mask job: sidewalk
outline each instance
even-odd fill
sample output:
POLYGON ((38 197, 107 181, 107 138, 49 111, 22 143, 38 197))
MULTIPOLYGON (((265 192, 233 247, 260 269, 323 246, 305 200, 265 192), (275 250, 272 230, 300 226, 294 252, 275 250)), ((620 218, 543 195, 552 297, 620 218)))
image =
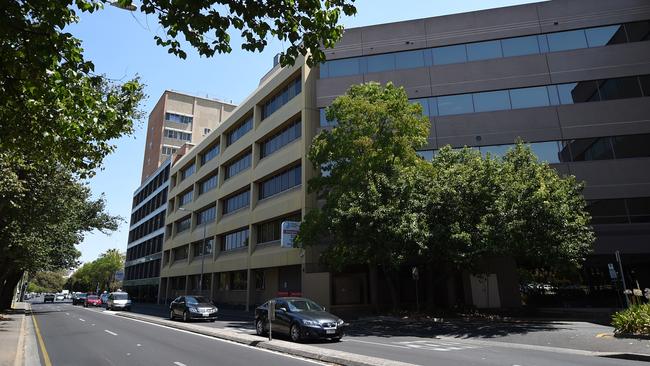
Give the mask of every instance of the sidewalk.
POLYGON ((31 308, 30 304, 25 302, 17 302, 13 304, 13 308, 5 313, 0 314, 0 366, 36 366, 40 365, 40 361, 38 357, 38 350, 29 312, 31 308))

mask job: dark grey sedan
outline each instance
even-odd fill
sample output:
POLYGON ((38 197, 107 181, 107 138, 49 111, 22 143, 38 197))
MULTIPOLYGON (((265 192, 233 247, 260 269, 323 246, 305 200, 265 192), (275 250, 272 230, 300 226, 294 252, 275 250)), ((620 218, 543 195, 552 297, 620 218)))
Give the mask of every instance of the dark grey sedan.
POLYGON ((217 318, 218 309, 211 301, 201 296, 180 296, 170 303, 170 309, 169 318, 172 320, 179 317, 185 322, 195 319, 208 320, 214 322, 217 318))
MULTIPOLYGON (((325 308, 307 298, 291 297, 274 298, 276 304, 275 309, 275 319, 272 323, 272 331, 288 335, 293 342, 299 342, 305 339, 316 339, 323 338, 338 341, 343 337, 344 330, 347 325, 342 319, 325 311, 325 308)), ((268 314, 268 301, 255 309, 255 326, 257 335, 264 335, 268 334, 269 327, 268 314)))

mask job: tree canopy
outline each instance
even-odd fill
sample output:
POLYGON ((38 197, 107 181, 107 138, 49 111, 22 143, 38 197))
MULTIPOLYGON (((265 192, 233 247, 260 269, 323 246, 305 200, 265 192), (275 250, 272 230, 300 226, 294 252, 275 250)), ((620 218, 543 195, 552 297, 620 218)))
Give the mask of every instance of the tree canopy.
POLYGON ((85 263, 75 271, 66 283, 65 287, 73 291, 93 292, 97 289, 109 291, 117 290, 122 285, 115 280, 115 273, 124 268, 124 260, 125 256, 116 249, 109 249, 108 251, 100 255, 100 257, 93 261, 85 263))
POLYGON ((39 292, 54 293, 59 292, 63 289, 65 282, 64 273, 61 271, 43 271, 37 272, 31 276, 27 288, 27 292, 39 292))
POLYGON ((337 123, 332 129, 320 132, 313 141, 308 157, 315 167, 323 173, 309 181, 309 191, 318 195, 322 205, 306 214, 297 239, 303 245, 328 244, 322 259, 335 270, 354 264, 366 264, 382 268, 387 275, 387 284, 392 287, 391 273, 407 262, 423 263, 473 271, 480 261, 495 256, 514 258, 519 268, 532 271, 540 269, 554 270, 579 266, 591 248, 594 237, 582 192, 583 185, 572 176, 562 176, 547 163, 541 162, 521 140, 503 156, 482 156, 478 150, 467 148, 454 150, 447 146, 438 150, 431 163, 420 158, 416 151, 426 144, 431 124, 427 117, 423 117, 421 106, 409 102, 405 91, 390 84, 369 83, 350 87, 345 95, 338 97, 326 111, 327 119, 337 123))

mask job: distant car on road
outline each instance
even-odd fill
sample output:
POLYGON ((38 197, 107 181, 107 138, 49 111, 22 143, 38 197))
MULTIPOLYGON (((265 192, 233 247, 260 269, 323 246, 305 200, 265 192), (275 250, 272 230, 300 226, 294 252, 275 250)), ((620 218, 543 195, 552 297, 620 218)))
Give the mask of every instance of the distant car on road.
MULTIPOLYGON (((324 307, 306 298, 294 297, 281 297, 275 299, 275 320, 272 321, 272 331, 289 335, 292 341, 297 342, 307 339, 328 338, 334 341, 339 341, 343 336, 344 330, 347 325, 344 321, 336 316, 326 312, 324 307)), ((257 335, 263 335, 268 334, 269 329, 268 312, 269 303, 267 302, 255 309, 255 326, 257 335)))
POLYGON ((56 300, 59 301, 63 301, 65 298, 64 294, 57 294, 56 296, 56 300))
POLYGON ((44 303, 48 302, 48 301, 53 303, 55 299, 55 295, 53 294, 49 294, 49 293, 44 295, 44 303))
POLYGON ((178 317, 181 317, 183 321, 188 321, 194 319, 208 320, 214 322, 217 318, 218 308, 213 303, 203 296, 180 296, 170 303, 169 319, 173 320, 178 317))
POLYGON ((101 301, 99 297, 100 296, 92 295, 88 295, 85 300, 84 305, 84 307, 93 306, 97 306, 97 307, 101 306, 101 301))
POLYGON ((77 305, 79 304, 83 305, 87 296, 87 294, 85 293, 79 293, 74 295, 73 296, 73 305, 77 305))
POLYGON ((130 311, 131 307, 131 301, 127 292, 113 292, 108 295, 107 302, 107 310, 121 309, 125 310, 130 311))
POLYGON ((108 293, 104 293, 100 295, 101 304, 104 306, 107 304, 109 294, 108 293))

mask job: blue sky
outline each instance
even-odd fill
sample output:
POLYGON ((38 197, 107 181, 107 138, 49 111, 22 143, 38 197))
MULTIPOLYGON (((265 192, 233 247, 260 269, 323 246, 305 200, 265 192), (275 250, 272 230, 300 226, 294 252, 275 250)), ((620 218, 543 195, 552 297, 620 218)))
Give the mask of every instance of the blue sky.
MULTIPOLYGON (((238 36, 231 33, 233 53, 202 59, 188 47, 188 59, 182 60, 169 54, 153 40, 154 34, 163 34, 154 17, 130 12, 108 6, 105 10, 92 14, 82 14, 80 22, 66 29, 82 40, 86 58, 94 62, 97 72, 117 80, 127 80, 138 74, 146 86, 145 90, 149 97, 142 105, 142 109, 148 114, 164 90, 168 89, 240 103, 257 85, 260 77, 271 68, 273 55, 283 50, 283 45, 280 41, 272 42, 262 54, 241 51, 238 36)), ((116 151, 105 159, 103 168, 89 183, 95 196, 105 194, 108 212, 126 219, 113 234, 90 233, 78 248, 82 252, 81 261, 92 261, 111 247, 126 251, 128 232, 128 219, 130 215, 133 191, 139 186, 145 137, 146 118, 138 124, 134 135, 115 140, 116 151)), ((399 0, 357 0, 358 15, 344 18, 342 24, 347 28, 464 12, 534 2, 527 0, 399 0)))

